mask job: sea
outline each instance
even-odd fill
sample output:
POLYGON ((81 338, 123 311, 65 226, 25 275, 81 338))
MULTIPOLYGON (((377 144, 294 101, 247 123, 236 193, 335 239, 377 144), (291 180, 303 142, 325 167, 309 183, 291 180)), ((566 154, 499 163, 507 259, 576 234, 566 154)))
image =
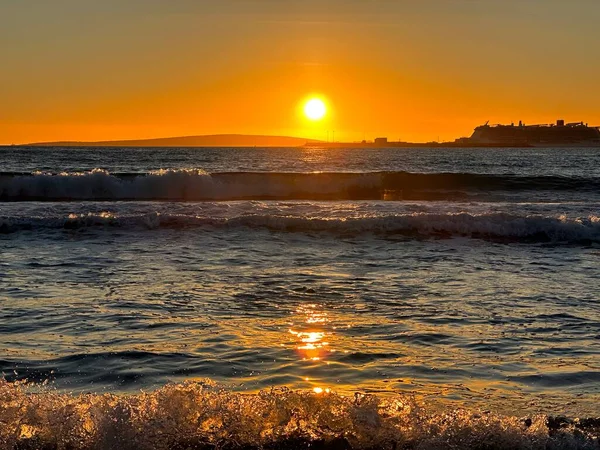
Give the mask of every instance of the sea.
POLYGON ((408 449, 600 449, 600 149, 554 148, 72 148, 0 147, 0 406, 0 449, 255 449, 263 448, 408 449))

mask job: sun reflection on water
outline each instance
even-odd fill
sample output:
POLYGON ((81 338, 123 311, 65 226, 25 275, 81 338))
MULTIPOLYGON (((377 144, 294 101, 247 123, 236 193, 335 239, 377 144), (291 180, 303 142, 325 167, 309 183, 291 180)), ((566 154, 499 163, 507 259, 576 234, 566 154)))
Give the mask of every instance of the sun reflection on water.
POLYGON ((332 391, 328 388, 314 387, 313 390, 314 393, 317 394, 329 393, 332 391))
POLYGON ((331 334, 322 328, 329 322, 328 314, 320 310, 320 305, 316 304, 306 304, 297 308, 296 313, 302 316, 303 321, 298 327, 289 329, 289 333, 296 337, 295 349, 302 358, 302 360, 319 361, 325 358, 332 350, 329 349, 329 343, 325 338, 331 334))

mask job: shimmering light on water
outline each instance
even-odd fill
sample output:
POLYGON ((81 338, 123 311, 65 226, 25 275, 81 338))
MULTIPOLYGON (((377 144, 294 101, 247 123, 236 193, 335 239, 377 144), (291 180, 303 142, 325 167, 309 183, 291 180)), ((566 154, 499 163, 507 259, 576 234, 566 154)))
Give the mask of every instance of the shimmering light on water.
MULTIPOLYGON (((254 392, 285 387, 306 390, 288 404, 286 393, 271 396, 292 408, 317 400, 352 408, 340 395, 374 393, 386 400, 403 393, 434 405, 451 405, 503 412, 597 415, 600 399, 599 288, 600 199, 595 189, 579 190, 581 175, 595 181, 600 166, 598 151, 575 151, 565 167, 564 150, 489 150, 485 158, 475 150, 440 154, 440 150, 330 151, 221 149, 195 153, 189 150, 108 152, 32 150, 24 160, 2 149, 6 170, 39 170, 82 172, 101 166, 118 177, 101 170, 69 179, 5 176, 3 180, 15 196, 33 186, 33 193, 62 195, 68 186, 80 186, 92 195, 102 197, 113 187, 123 195, 185 194, 191 185, 199 194, 208 185, 218 197, 222 181, 229 179, 237 194, 253 189, 276 195, 282 186, 348 195, 353 200, 270 200, 185 202, 129 201, 14 202, 0 203, 0 331, 3 343, 0 366, 9 380, 47 381, 61 391, 133 393, 191 380, 211 379, 226 389, 227 404, 247 404, 235 392, 254 392), (459 183, 465 174, 486 174, 485 183, 499 182, 503 190, 491 194, 476 183, 456 201, 380 201, 360 199, 383 175, 367 175, 358 183, 346 185, 347 174, 297 179, 296 175, 275 176, 264 186, 257 186, 252 174, 224 174, 214 180, 203 170, 224 172, 251 167, 255 171, 393 171, 434 172, 428 180, 449 171, 459 183), (131 183, 134 172, 151 170, 155 175, 131 183), (537 184, 538 190, 524 190, 522 177, 537 184), (530 178, 550 172, 560 177, 540 180, 530 178)), ((197 395, 196 390, 178 386, 155 395, 197 395)), ((260 405, 263 394, 248 398, 260 405)))
POLYGON ((322 306, 317 304, 306 304, 298 307, 294 316, 300 316, 300 320, 304 320, 304 323, 299 323, 298 328, 305 327, 301 332, 290 328, 289 332, 300 342, 296 345, 296 349, 303 360, 318 361, 324 360, 328 354, 334 351, 329 347, 329 343, 323 339, 333 334, 322 329, 329 321, 327 313, 322 311, 322 306))

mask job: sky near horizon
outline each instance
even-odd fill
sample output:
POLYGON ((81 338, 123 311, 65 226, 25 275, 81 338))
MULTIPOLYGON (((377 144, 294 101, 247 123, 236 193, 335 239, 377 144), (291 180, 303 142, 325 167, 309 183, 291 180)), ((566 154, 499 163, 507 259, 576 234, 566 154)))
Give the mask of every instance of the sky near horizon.
POLYGON ((448 140, 467 135, 481 122, 552 122, 559 118, 600 125, 600 0, 181 0, 0 0, 0 144, 58 140, 107 140, 224 133, 272 134, 326 139, 327 130, 335 130, 336 140, 352 141, 380 136, 411 141, 448 140), (313 94, 324 98, 330 108, 325 120, 311 123, 301 116, 299 105, 313 94))

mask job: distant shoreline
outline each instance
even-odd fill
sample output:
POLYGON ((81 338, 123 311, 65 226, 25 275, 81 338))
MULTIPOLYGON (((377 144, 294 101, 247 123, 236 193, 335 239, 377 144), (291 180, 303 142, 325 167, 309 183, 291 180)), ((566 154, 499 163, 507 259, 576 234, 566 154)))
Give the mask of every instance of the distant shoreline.
POLYGON ((242 148, 324 148, 329 149, 342 148, 365 149, 400 148, 508 148, 563 147, 568 148, 599 147, 594 143, 547 143, 536 145, 522 142, 516 143, 470 142, 466 139, 447 142, 401 142, 385 141, 377 142, 378 140, 366 142, 328 142, 311 139, 285 136, 227 134, 225 135, 209 135, 127 140, 93 141, 62 141, 40 142, 13 144, 0 144, 0 148, 13 147, 58 148, 70 147, 89 148, 217 148, 221 147, 242 148))
MULTIPOLYGON (((350 143, 329 143, 305 145, 235 145, 231 144, 213 145, 123 145, 119 144, 105 145, 84 142, 82 143, 70 143, 66 144, 60 143, 36 144, 0 144, 0 148, 45 148, 49 149, 66 148, 112 148, 135 149, 155 149, 178 148, 210 149, 227 148, 249 149, 256 148, 270 148, 323 149, 363 149, 367 150, 403 148, 437 148, 444 149, 477 148, 535 148, 530 145, 506 145, 502 144, 492 145, 471 145, 447 143, 435 143, 431 144, 421 143, 411 143, 399 145, 387 145, 383 146, 375 145, 369 145, 350 143)), ((580 148, 576 145, 573 145, 569 148, 580 148)), ((560 147, 550 145, 549 144, 548 148, 560 147)))
MULTIPOLYGON (((447 142, 439 143, 389 143, 385 145, 380 145, 372 143, 352 143, 342 142, 338 143, 316 142, 307 142, 300 144, 263 144, 249 145, 228 143, 218 144, 166 144, 158 145, 151 143, 134 143, 136 144, 116 142, 72 142, 67 142, 30 143, 26 144, 0 144, 0 148, 66 148, 158 148, 269 148, 305 148, 309 149, 313 148, 330 149, 342 148, 349 149, 365 149, 422 148, 530 148, 534 147, 530 145, 482 144, 471 144, 447 142)), ((578 147, 576 144, 570 147, 578 147)))
POLYGON ((355 143, 338 142, 334 143, 305 144, 305 147, 334 148, 360 148, 371 149, 394 148, 529 148, 533 146, 524 144, 485 144, 446 142, 431 142, 423 143, 401 142, 388 142, 384 144, 370 143, 372 142, 362 143, 355 143))
POLYGON ((154 147, 158 148, 181 147, 291 147, 301 147, 308 144, 322 144, 317 140, 285 136, 250 135, 238 134, 223 134, 221 135, 205 135, 159 138, 127 140, 92 141, 62 141, 38 142, 8 145, 0 145, 1 146, 36 147, 129 147, 133 148, 140 147, 154 147))

